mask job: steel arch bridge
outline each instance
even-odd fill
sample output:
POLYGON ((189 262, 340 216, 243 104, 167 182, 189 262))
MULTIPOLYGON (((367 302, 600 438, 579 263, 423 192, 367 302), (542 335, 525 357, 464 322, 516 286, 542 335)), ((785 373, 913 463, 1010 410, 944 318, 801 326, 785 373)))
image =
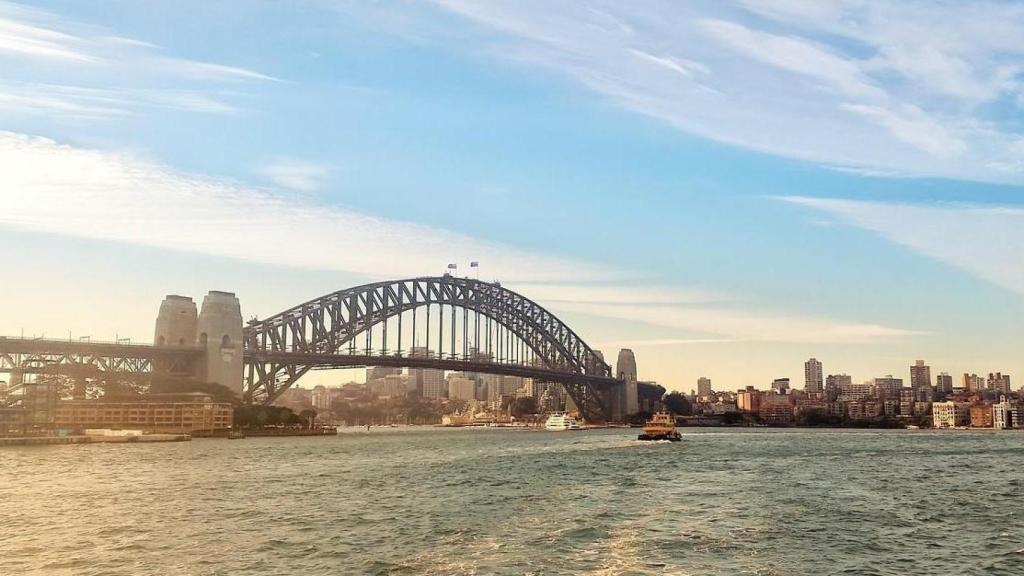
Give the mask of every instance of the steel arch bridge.
POLYGON ((338 291, 293 307, 267 319, 250 321, 244 329, 245 382, 243 396, 249 402, 271 403, 309 370, 367 366, 383 366, 437 369, 524 377, 562 385, 587 420, 610 420, 622 389, 608 364, 567 325, 535 302, 496 283, 447 275, 378 282, 338 291))

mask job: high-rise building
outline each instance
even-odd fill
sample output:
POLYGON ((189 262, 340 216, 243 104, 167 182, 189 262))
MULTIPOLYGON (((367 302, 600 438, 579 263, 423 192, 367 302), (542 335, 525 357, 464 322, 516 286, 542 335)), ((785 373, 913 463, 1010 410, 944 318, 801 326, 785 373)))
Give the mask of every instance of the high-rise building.
POLYGON ((997 391, 1003 394, 1009 394, 1011 390, 1010 376, 997 372, 995 373, 989 373, 987 381, 987 389, 997 391))
POLYGON ((910 368, 911 379, 910 384, 911 388, 919 388, 925 386, 931 387, 932 385, 930 366, 926 365, 925 364, 924 360, 918 360, 910 368))
POLYGON ((805 391, 809 394, 823 392, 823 367, 821 362, 814 358, 810 358, 805 364, 805 391))
POLYGON ((623 403, 624 413, 627 415, 636 413, 639 408, 638 404, 639 398, 637 383, 637 370, 635 357, 633 351, 629 349, 620 349, 616 363, 617 377, 625 382, 624 390, 625 398, 623 403))
POLYGON ((830 397, 834 397, 840 394, 843 387, 852 383, 852 376, 845 374, 839 374, 837 375, 828 375, 826 379, 825 388, 830 397))
POLYGON ((712 383, 710 379, 706 377, 699 377, 697 383, 697 389, 699 397, 707 397, 713 395, 712 387, 712 383))
POLYGON ((771 390, 778 394, 787 394, 790 389, 790 378, 778 378, 772 381, 771 390))
MULTIPOLYGON (((411 368, 409 372, 410 383, 408 385, 408 389, 414 389, 424 398, 439 399, 447 396, 447 387, 443 370, 424 368, 411 368)), ((410 350, 410 356, 417 358, 429 358, 433 356, 433 352, 424 347, 415 347, 410 350)))
POLYGON ((860 402, 868 399, 871 395, 872 390, 874 383, 867 383, 855 384, 848 380, 842 383, 839 388, 839 401, 848 402, 860 402))
POLYGON ((401 397, 406 395, 408 388, 404 376, 400 374, 391 374, 384 377, 369 381, 367 384, 368 389, 373 393, 382 398, 386 398, 401 397))
POLYGON ((401 374, 402 370, 399 368, 382 366, 378 367, 369 367, 366 371, 366 380, 368 381, 382 379, 387 376, 401 374))
POLYGON ((476 381, 472 379, 459 376, 453 376, 448 379, 448 395, 450 399, 470 401, 477 399, 476 393, 477 385, 476 381))
POLYGON ((953 388, 953 380, 952 376, 945 372, 943 372, 936 376, 936 391, 940 393, 950 393, 953 388))
POLYGON ((896 399, 900 398, 900 391, 903 387, 903 383, 902 379, 893 377, 891 374, 884 377, 874 379, 874 385, 876 393, 881 399, 896 399))
POLYGON ((962 385, 961 387, 969 391, 980 391, 984 389, 986 385, 985 379, 977 374, 970 374, 964 373, 962 377, 962 385))
POLYGON ((324 385, 318 385, 313 388, 311 396, 311 405, 318 410, 329 410, 331 406, 331 396, 329 391, 324 385))

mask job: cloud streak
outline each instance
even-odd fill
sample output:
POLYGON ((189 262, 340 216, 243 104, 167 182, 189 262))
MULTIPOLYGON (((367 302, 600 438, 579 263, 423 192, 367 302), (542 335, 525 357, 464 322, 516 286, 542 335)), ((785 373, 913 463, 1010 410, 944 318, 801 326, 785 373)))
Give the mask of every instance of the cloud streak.
POLYGON ((438 274, 448 262, 476 260, 487 262, 487 273, 543 302, 549 302, 553 310, 683 329, 694 333, 694 338, 722 338, 787 342, 810 341, 866 342, 874 339, 914 336, 917 332, 876 325, 738 309, 729 296, 701 290, 655 285, 637 286, 629 270, 610 271, 607 265, 523 250, 416 223, 391 220, 295 199, 231 182, 178 173, 162 165, 121 154, 71 147, 48 139, 0 131, 0 205, 0 225, 37 232, 121 242, 289 267, 346 271, 374 278, 387 278, 438 274))
POLYGON ((280 80, 267 74, 241 67, 163 55, 160 47, 143 41, 118 36, 90 28, 45 11, 28 9, 0 0, 0 66, 10 70, 0 85, 0 112, 9 117, 45 113, 57 119, 104 121, 136 113, 145 108, 160 108, 204 113, 227 114, 236 113, 237 107, 227 102, 218 87, 222 85, 233 86, 242 82, 275 82, 280 80), (67 81, 68 77, 85 78, 76 86, 67 81))
POLYGON ((767 153, 868 172, 1024 184, 1024 155, 1016 144, 1023 136, 1001 109, 1020 115, 1024 88, 1024 6, 1003 2, 973 2, 970 18, 963 18, 963 6, 946 2, 881 0, 868 3, 852 0, 821 2, 774 2, 747 0, 739 4, 699 1, 685 3, 642 0, 635 2, 562 3, 491 0, 434 0, 440 6, 496 33, 491 41, 494 57, 563 74, 623 107, 660 120, 695 135, 767 153))
POLYGON ((959 204, 922 205, 791 196, 780 200, 826 213, 842 221, 870 231, 931 258, 967 272, 977 277, 1017 293, 1024 293, 1024 208, 959 204))

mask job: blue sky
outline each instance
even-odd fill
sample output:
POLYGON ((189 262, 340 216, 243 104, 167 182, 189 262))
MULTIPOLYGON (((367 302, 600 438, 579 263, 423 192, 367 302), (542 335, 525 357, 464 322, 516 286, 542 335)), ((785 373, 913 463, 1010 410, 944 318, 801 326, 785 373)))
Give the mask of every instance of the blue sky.
POLYGON ((609 356, 620 346, 634 347, 642 376, 685 391, 706 374, 723 390, 800 374, 807 356, 858 379, 905 371, 915 358, 928 359, 938 371, 1024 373, 1020 319, 1024 310, 1024 126, 1024 8, 1017 3, 981 2, 964 9, 938 2, 767 1, 715 2, 448 2, 205 2, 185 3, 77 2, 0 3, 0 239, 7 248, 0 255, 0 333, 149 337, 162 294, 225 289, 239 293, 245 314, 265 316, 309 298, 366 280, 440 273, 449 261, 481 260, 483 273, 548 305, 609 356))

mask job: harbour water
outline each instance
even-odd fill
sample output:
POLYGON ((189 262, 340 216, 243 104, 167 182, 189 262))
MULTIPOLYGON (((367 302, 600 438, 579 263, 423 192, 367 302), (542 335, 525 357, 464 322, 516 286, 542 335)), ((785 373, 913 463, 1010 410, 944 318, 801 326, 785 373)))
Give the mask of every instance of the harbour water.
POLYGON ((420 428, 353 430, 328 438, 199 439, 176 444, 19 447, 0 450, 0 557, 4 573, 24 575, 479 574, 714 574, 791 575, 1024 574, 1024 434, 1018 432, 713 429, 684 430, 681 444, 636 442, 634 429, 569 432, 420 428))

